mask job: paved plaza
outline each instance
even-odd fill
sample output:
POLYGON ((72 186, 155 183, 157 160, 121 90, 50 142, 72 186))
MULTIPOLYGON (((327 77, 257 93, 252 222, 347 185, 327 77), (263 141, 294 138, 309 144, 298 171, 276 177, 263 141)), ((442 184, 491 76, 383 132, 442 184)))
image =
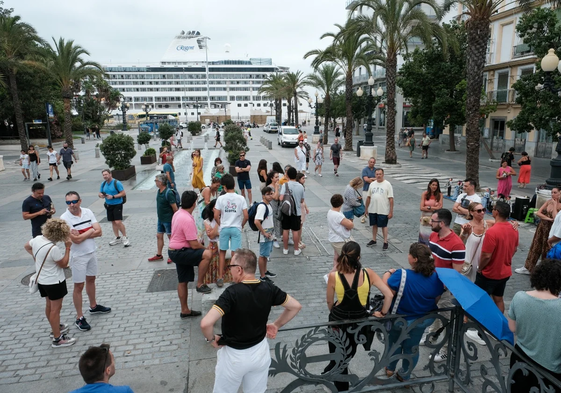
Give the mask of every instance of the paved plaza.
MULTIPOLYGON (((150 284, 166 277, 174 265, 146 260, 156 252, 156 213, 154 177, 159 172, 154 165, 140 166, 139 154, 133 159, 137 172, 137 179, 124 182, 128 201, 124 208, 125 224, 132 247, 108 246, 113 236, 110 224, 106 221, 103 201, 97 197, 105 160, 94 155, 95 140, 75 144, 80 159, 73 169, 73 179, 49 182, 45 164, 41 165, 42 180, 57 209, 57 217, 65 211, 64 196, 67 191, 77 190, 83 199, 83 206, 92 210, 101 224, 103 237, 96 239, 100 269, 97 285, 97 298, 101 304, 112 307, 111 314, 86 316, 93 330, 81 333, 73 325, 75 311, 70 293, 64 300, 60 321, 71 324, 70 335, 79 339, 73 347, 51 349, 48 323, 44 315, 44 300, 37 294, 30 295, 21 279, 34 271, 33 261, 22 247, 31 235, 31 224, 22 220, 21 203, 30 193, 31 182, 23 182, 19 167, 14 163, 19 152, 0 148, 6 170, 0 173, 0 234, 2 242, 0 257, 0 290, 3 300, 0 306, 0 391, 4 393, 27 392, 66 392, 84 385, 78 370, 78 358, 89 346, 109 343, 115 356, 117 371, 110 383, 130 385, 135 392, 212 392, 216 351, 205 342, 199 327, 200 318, 183 320, 179 318, 180 309, 175 288, 156 288, 150 284)), ((350 180, 358 175, 366 164, 353 153, 346 153, 339 170, 340 177, 333 177, 333 165, 327 160, 321 178, 309 174, 306 184, 306 202, 310 210, 303 229, 303 240, 307 245, 301 256, 283 255, 281 249, 274 249, 268 268, 278 274, 275 283, 303 304, 302 311, 286 327, 326 322, 328 314, 323 276, 331 269, 333 253, 327 239, 326 213, 332 193, 342 193, 350 180)), ((430 178, 436 177, 442 181, 448 178, 461 179, 465 176, 465 152, 447 153, 435 142, 428 160, 420 160, 420 150, 410 159, 405 149, 399 149, 399 165, 383 165, 383 136, 375 136, 380 154, 377 166, 383 167, 394 188, 395 200, 394 218, 389 222, 390 248, 384 252, 381 246, 366 248, 371 232, 370 228, 356 219, 352 237, 362 246, 362 263, 380 274, 390 268, 407 267, 407 252, 410 244, 418 239, 420 196, 430 178)), ((252 163, 253 199, 260 200, 256 170, 259 159, 286 164, 293 163, 293 149, 277 147, 275 135, 263 134, 273 142, 273 150, 268 150, 258 142, 264 131, 254 128, 247 157, 252 163)), ((176 178, 181 192, 189 188, 188 182, 191 165, 189 146, 184 143, 185 149, 176 155, 176 178)), ((520 229, 520 247, 514 258, 513 267, 522 266, 535 229, 534 225, 522 223, 520 229)), ((203 149, 205 181, 209 180, 212 161, 224 151, 205 147, 203 136, 194 137, 193 147, 203 149)), ((205 313, 220 293, 213 284, 210 296, 189 291, 189 304, 205 313)), ((516 291, 529 289, 529 277, 514 274, 508 283, 505 298, 506 308, 516 291)), ((495 187, 494 176, 498 163, 482 159, 481 183, 495 187)), ((542 183, 549 174, 548 160, 535 159, 532 184, 542 183)), ((269 392, 279 392, 291 379, 282 375, 269 378, 269 392)), ((279 340, 290 345, 306 331, 279 332, 278 340, 271 340, 271 347, 279 340)), ((256 234, 246 225, 243 244, 257 252, 256 234)), ((515 186, 513 194, 530 195, 530 189, 519 190, 515 186)), ((351 368, 361 369, 359 353, 351 368)), ((452 202, 445 199, 445 207, 451 209, 452 202)), ((282 311, 274 310, 271 320, 282 311)), ((325 391, 318 388, 301 391, 325 391)), ((152 140, 152 148, 159 143, 152 140)), ((72 278, 67 280, 70 289, 72 278)))

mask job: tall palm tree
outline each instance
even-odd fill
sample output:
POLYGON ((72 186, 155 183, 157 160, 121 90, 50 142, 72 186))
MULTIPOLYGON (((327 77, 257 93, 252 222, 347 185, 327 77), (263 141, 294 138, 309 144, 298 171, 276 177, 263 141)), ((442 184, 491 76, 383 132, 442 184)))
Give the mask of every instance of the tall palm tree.
POLYGON ((47 68, 53 76, 58 86, 61 90, 64 106, 64 129, 65 141, 73 147, 71 106, 71 100, 74 96, 74 94, 80 91, 82 81, 89 77, 94 78, 100 76, 103 72, 101 65, 95 62, 85 61, 82 57, 84 54, 89 56, 89 52, 80 46, 74 44, 73 40, 66 41, 60 37, 57 43, 53 37, 54 47, 48 45, 45 55, 45 60, 47 68))
POLYGON ((281 124, 282 110, 282 101, 285 97, 285 80, 282 74, 276 73, 268 76, 262 84, 258 92, 260 94, 264 94, 274 101, 276 119, 278 124, 281 124))
POLYGON ((0 68, 5 74, 8 80, 9 89, 12 99, 18 132, 20 140, 21 149, 27 150, 27 139, 25 130, 23 113, 19 96, 16 77, 18 70, 34 66, 39 66, 39 62, 32 60, 32 57, 39 51, 39 45, 44 42, 37 34, 36 30, 28 24, 21 21, 20 17, 2 13, 0 16, 0 68))
POLYGON ((320 90, 324 96, 325 120, 324 125, 323 142, 325 145, 328 141, 328 135, 327 137, 329 120, 331 113, 331 97, 345 82, 342 77, 342 73, 337 65, 332 63, 324 64, 317 68, 313 74, 308 74, 305 81, 305 84, 320 90))
POLYGON ((294 122, 295 126, 299 124, 298 112, 299 102, 299 98, 303 99, 307 99, 308 95, 306 91, 301 88, 305 85, 305 78, 302 71, 298 70, 294 72, 289 72, 285 75, 285 79, 288 89, 290 93, 290 100, 293 100, 294 122))
POLYGON ((370 55, 375 49, 368 37, 359 35, 355 32, 352 19, 348 19, 344 26, 336 24, 339 31, 335 33, 325 33, 320 38, 332 37, 333 43, 323 50, 318 49, 307 52, 304 56, 305 59, 311 56, 316 56, 312 62, 312 67, 316 68, 325 63, 335 63, 341 69, 345 76, 345 93, 346 113, 345 136, 345 143, 344 150, 353 150, 352 145, 352 134, 353 112, 352 114, 353 74, 354 70, 363 65, 370 72, 370 62, 372 58, 370 55))
POLYGON ((439 18, 442 12, 434 0, 358 0, 351 8, 351 12, 359 8, 369 8, 373 11, 372 16, 361 15, 355 18, 355 27, 357 32, 368 34, 376 47, 374 56, 378 61, 383 61, 386 72, 387 105, 386 140, 385 162, 391 164, 397 163, 397 156, 395 148, 395 129, 396 109, 395 104, 397 69, 398 55, 407 51, 408 42, 413 38, 419 38, 427 45, 435 35, 444 41, 442 29, 437 23, 433 23, 421 8, 423 4, 433 9, 439 18))

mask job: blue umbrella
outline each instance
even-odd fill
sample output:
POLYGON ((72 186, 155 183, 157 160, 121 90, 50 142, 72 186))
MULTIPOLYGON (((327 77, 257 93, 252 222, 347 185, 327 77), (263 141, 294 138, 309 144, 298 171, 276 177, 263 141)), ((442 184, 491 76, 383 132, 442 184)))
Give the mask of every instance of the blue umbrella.
POLYGON ((508 326, 508 322, 505 316, 499 310, 490 296, 482 289, 473 283, 467 278, 455 270, 447 268, 436 268, 437 274, 444 285, 449 289, 463 309, 500 340, 506 340, 514 346, 514 336, 508 326))

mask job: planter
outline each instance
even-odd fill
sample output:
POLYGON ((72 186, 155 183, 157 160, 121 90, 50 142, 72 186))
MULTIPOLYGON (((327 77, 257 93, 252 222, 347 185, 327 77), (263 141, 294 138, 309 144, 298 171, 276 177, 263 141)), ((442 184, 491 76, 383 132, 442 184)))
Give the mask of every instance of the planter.
POLYGON ((238 174, 235 169, 235 165, 230 165, 229 168, 229 172, 232 176, 237 177, 238 174))
POLYGON ((123 181, 128 180, 135 176, 136 175, 135 166, 133 165, 128 168, 124 170, 112 170, 112 177, 118 180, 123 181))
POLYGON ((150 155, 148 156, 141 156, 140 159, 141 165, 148 165, 156 162, 157 160, 156 156, 154 155, 150 155))

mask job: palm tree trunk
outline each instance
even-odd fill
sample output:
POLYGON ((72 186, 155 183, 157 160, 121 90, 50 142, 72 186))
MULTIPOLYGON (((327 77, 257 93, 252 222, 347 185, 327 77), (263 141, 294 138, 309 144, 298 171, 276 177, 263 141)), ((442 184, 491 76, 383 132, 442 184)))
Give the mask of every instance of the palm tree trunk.
POLYGON ((64 126, 63 124, 65 141, 72 149, 73 147, 72 123, 71 107, 71 103, 70 98, 63 97, 64 107, 64 126))
POLYGON ((288 113, 287 120, 287 125, 290 125, 292 117, 292 100, 290 97, 287 101, 287 109, 288 113))
POLYGON ((12 70, 7 71, 9 82, 10 93, 12 97, 13 105, 15 114, 16 122, 21 149, 27 151, 28 149, 28 143, 25 128, 22 110, 18 92, 16 79, 15 74, 12 70))
POLYGON ((282 100, 278 99, 275 99, 275 114, 277 123, 280 127, 281 124, 282 118, 282 100))
POLYGON ((396 112, 395 103, 396 85, 397 63, 397 58, 388 56, 386 63, 387 98, 387 107, 386 111, 387 115, 386 122, 386 140, 385 163, 390 164, 397 164, 397 158, 395 146, 395 126, 396 112))
POLYGON ((480 116, 480 106, 481 92, 483 84, 483 70, 485 63, 487 46, 490 34, 490 21, 487 19, 472 19, 466 24, 467 32, 467 69, 466 126, 466 177, 474 179, 479 185, 479 166, 480 132, 479 124, 480 116))
POLYGON ((324 119, 325 119, 324 123, 323 144, 327 144, 328 142, 328 133, 329 119, 331 114, 330 107, 330 96, 327 92, 324 101, 325 114, 324 119))
POLYGON ((295 108, 295 125, 297 125, 299 124, 298 109, 299 105, 298 104, 298 98, 296 93, 294 94, 295 108))
POLYGON ((456 151, 455 146, 455 125, 453 124, 449 124, 449 151, 456 151))
POLYGON ((346 105, 346 113, 345 136, 345 140, 344 151, 353 151, 352 140, 352 123, 353 119, 352 108, 352 69, 351 71, 347 72, 346 79, 345 101, 346 105))

